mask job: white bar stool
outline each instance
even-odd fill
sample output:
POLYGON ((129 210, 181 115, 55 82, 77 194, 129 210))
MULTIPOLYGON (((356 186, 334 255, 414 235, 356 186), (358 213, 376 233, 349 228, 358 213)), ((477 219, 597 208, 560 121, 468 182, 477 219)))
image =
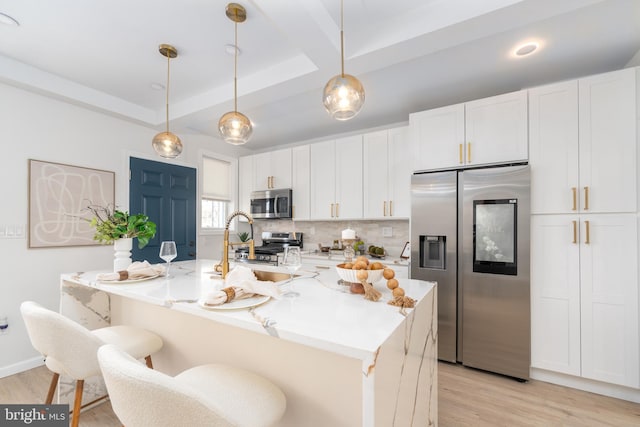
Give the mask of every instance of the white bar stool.
POLYGON ((248 371, 230 366, 215 364, 203 365, 189 369, 174 377, 149 369, 113 345, 104 345, 98 351, 98 358, 114 411, 124 426, 131 427, 170 427, 183 426, 196 427, 229 426, 252 427, 272 426, 283 416, 286 406, 286 399, 282 391, 275 385, 263 377, 248 371))
POLYGON ((105 344, 113 344, 135 358, 145 358, 147 365, 152 368, 151 354, 161 349, 163 345, 162 339, 157 335, 144 329, 127 326, 115 326, 102 328, 90 331, 81 325, 56 312, 47 309, 32 301, 24 301, 20 307, 29 337, 34 348, 45 356, 45 365, 54 373, 46 399, 46 404, 51 404, 60 374, 64 374, 76 380, 76 386, 71 426, 78 427, 79 421, 84 379, 101 373, 97 357, 98 348, 105 344))

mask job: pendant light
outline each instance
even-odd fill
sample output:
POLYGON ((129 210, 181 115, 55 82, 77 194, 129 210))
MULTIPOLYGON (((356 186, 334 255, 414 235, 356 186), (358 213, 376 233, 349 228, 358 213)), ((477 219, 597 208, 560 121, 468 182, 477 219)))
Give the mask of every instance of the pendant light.
POLYGON ((169 92, 170 70, 170 58, 176 58, 178 54, 176 48, 167 44, 161 44, 159 47, 159 52, 167 58, 167 74, 166 97, 166 131, 159 133, 153 138, 152 145, 157 154, 166 158, 176 158, 182 153, 183 146, 179 137, 169 131, 169 92))
POLYGON ((246 21, 246 11, 244 7, 236 3, 229 3, 226 8, 226 15, 230 20, 234 22, 235 32, 234 57, 234 110, 226 113, 220 118, 218 125, 220 134, 226 142, 235 145, 241 145, 246 143, 251 137, 253 130, 251 122, 249 118, 243 114, 237 111, 237 59, 239 50, 237 40, 237 24, 246 21))
POLYGON ((331 116, 337 120, 344 121, 352 118, 360 112, 365 100, 365 92, 363 86, 357 78, 351 75, 344 73, 344 41, 343 18, 343 0, 341 0, 340 7, 340 37, 341 59, 341 73, 329 80, 325 86, 323 93, 323 99, 324 107, 331 116))

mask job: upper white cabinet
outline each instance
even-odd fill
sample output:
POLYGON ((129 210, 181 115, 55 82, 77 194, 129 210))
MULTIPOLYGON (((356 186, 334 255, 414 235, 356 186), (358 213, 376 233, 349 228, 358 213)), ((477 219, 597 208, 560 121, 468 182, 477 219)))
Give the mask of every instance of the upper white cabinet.
POLYGON ((465 160, 466 165, 476 165, 517 161, 526 161, 528 157, 528 137, 527 92, 526 90, 506 94, 465 103, 465 131, 466 135, 465 160))
POLYGON ((292 161, 291 159, 292 153, 291 149, 283 149, 270 152, 253 155, 254 162, 253 177, 253 189, 257 191, 278 188, 291 188, 292 184, 292 161))
POLYGON ((363 165, 364 179, 363 183, 364 195, 364 217, 380 219, 408 218, 410 210, 410 186, 411 172, 407 166, 411 157, 407 127, 393 129, 363 134, 363 165))
POLYGON ((362 148, 362 135, 350 137, 312 144, 310 150, 310 219, 320 220, 335 219, 362 219, 363 215, 362 205, 363 201, 362 148))
POLYGON ((523 161, 528 160, 527 109, 527 91, 519 91, 483 99, 422 112, 410 114, 410 129, 413 148, 413 171, 455 168, 487 164, 523 161))
POLYGON ((305 145, 292 148, 292 192, 293 204, 292 209, 293 219, 305 220, 310 218, 310 145, 305 145))
POLYGON ((413 146, 412 169, 417 171, 464 166, 465 152, 464 147, 465 139, 464 104, 459 104, 416 113, 410 115, 410 136, 413 146))
POLYGON ((532 213, 611 212, 636 212, 637 206, 636 89, 635 68, 546 86, 530 90, 530 162, 532 170, 532 213))

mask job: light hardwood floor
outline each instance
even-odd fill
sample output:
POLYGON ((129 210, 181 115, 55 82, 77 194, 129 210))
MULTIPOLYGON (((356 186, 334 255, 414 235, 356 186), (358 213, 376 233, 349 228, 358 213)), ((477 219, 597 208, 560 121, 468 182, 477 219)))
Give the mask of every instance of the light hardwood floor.
MULTIPOLYGON (((526 383, 460 366, 441 362, 439 366, 439 427, 464 426, 518 427, 523 426, 574 426, 578 427, 597 426, 613 426, 617 427, 640 426, 640 404, 619 400, 533 380, 526 383)), ((40 403, 44 401, 50 379, 50 373, 44 366, 0 380, 0 403, 40 403)), ((108 402, 81 412, 81 427, 113 427, 121 425, 108 402)))

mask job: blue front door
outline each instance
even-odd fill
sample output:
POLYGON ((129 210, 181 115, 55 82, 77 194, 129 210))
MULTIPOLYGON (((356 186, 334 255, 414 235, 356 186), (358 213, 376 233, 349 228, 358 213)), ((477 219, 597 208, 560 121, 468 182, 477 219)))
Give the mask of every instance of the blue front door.
POLYGON ((130 191, 129 210, 131 214, 144 213, 157 225, 157 234, 143 250, 137 248, 137 239, 134 239, 132 258, 136 260, 146 260, 152 263, 164 262, 159 257, 159 252, 161 241, 175 240, 178 254, 174 261, 196 259, 196 169, 136 158, 131 157, 130 162, 130 191))

